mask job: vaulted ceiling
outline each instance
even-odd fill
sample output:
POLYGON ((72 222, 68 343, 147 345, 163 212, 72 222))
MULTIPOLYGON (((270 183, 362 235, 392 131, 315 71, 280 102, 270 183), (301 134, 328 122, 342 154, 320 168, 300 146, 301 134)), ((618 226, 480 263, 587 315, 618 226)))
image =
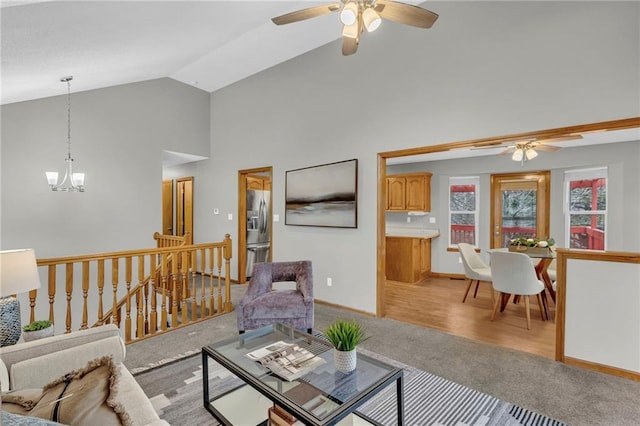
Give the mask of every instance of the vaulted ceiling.
MULTIPOLYGON (((1 104, 5 104, 63 94, 67 87, 59 81, 61 77, 73 75, 72 91, 76 92, 164 77, 169 77, 209 92, 219 89, 258 72, 340 38, 342 26, 336 13, 289 25, 277 26, 271 22, 271 18, 288 12, 331 2, 310 0, 286 1, 217 1, 47 1, 1 0, 2 78, 1 104)), ((342 58, 340 48, 336 47, 336 56, 342 58)), ((415 4, 420 1, 404 1, 415 4)))

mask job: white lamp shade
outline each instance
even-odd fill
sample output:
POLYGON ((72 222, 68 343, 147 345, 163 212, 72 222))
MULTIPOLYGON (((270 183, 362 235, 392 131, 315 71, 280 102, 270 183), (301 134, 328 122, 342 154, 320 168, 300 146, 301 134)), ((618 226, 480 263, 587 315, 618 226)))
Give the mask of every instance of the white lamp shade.
POLYGON ((372 32, 376 30, 380 25, 382 21, 379 15, 370 7, 365 9, 362 15, 363 21, 364 21, 364 25, 368 32, 372 32))
POLYGON ((346 26, 352 25, 356 22, 357 18, 358 8, 356 2, 348 2, 343 8, 340 14, 340 19, 342 23, 346 26))
POLYGON ((0 297, 6 297, 15 294, 27 292, 41 287, 37 266, 35 254, 33 249, 21 249, 15 250, 0 251, 0 297))
POLYGON ((78 186, 82 186, 84 185, 85 177, 85 173, 73 173, 72 176, 72 180, 73 184, 78 186))
POLYGON ((523 158, 524 152, 522 148, 517 148, 514 152, 512 156, 512 160, 515 161, 521 161, 523 158))
POLYGON ((525 154, 527 159, 530 160, 538 156, 538 154, 534 149, 530 148, 526 150, 525 154))
POLYGON ((46 174, 47 180, 49 185, 55 185, 57 184, 58 174, 57 172, 46 172, 46 174))

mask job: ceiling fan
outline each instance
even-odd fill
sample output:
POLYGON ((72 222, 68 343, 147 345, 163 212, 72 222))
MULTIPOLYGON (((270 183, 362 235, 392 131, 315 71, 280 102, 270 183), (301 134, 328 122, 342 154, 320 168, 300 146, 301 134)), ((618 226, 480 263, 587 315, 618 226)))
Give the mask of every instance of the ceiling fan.
POLYGON ((297 22, 340 11, 340 19, 343 25, 342 40, 342 52, 345 56, 355 54, 360 40, 360 36, 365 29, 370 33, 379 27, 383 18, 388 20, 426 29, 431 27, 438 18, 437 14, 419 7, 389 0, 341 0, 341 3, 332 3, 303 9, 272 18, 273 22, 278 25, 282 25, 297 22))
MULTIPOLYGON (((513 145, 509 145, 502 151, 498 154, 505 154, 512 153, 511 160, 523 163, 538 156, 538 151, 545 151, 552 152, 560 150, 562 148, 548 144, 548 143, 582 139, 583 137, 577 133, 570 135, 565 135, 543 138, 530 138, 513 141, 507 141, 513 145)), ((493 149, 505 146, 505 142, 499 142, 471 148, 472 149, 493 149)))

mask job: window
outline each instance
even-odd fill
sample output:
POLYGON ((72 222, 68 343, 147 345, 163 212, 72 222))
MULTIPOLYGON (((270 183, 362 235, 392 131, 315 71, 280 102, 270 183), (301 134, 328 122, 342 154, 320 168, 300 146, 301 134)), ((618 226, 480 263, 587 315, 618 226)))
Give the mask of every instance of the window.
POLYGON ((607 184, 607 168, 602 168, 570 171, 565 172, 565 241, 568 248, 595 250, 605 250, 606 244, 607 184))
POLYGON ((449 182, 449 245, 452 246, 462 242, 471 244, 477 247, 478 219, 478 199, 479 177, 450 177, 449 182))

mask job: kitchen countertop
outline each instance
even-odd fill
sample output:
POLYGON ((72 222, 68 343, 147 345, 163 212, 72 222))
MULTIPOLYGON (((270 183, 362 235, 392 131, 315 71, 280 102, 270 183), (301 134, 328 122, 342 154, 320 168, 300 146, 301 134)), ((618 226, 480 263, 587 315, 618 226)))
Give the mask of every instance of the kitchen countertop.
POLYGON ((402 237, 407 238, 428 239, 435 238, 440 235, 439 230, 435 229, 418 228, 404 227, 386 227, 386 237, 402 237))

